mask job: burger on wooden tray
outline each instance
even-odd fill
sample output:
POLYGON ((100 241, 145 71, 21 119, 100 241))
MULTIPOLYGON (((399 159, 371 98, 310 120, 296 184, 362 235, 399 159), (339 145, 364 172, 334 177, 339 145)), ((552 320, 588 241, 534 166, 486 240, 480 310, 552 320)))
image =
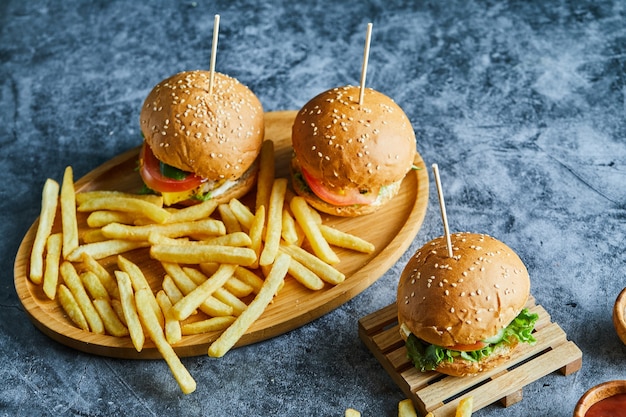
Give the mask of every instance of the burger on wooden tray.
POLYGON ((330 89, 318 95, 305 104, 297 114, 292 129, 292 143, 294 151, 291 166, 294 191, 305 198, 308 203, 320 211, 338 216, 351 217, 372 213, 376 211, 398 194, 402 180, 412 168, 416 154, 416 137, 410 121, 404 112, 390 97, 370 88, 365 88, 360 102, 360 86, 344 86, 330 89))
POLYGON ((398 318, 401 334, 406 343, 407 352, 415 367, 422 371, 434 370, 448 375, 461 376, 474 375, 494 368, 505 362, 519 343, 534 343, 533 330, 538 317, 525 308, 530 292, 530 279, 525 265, 512 249, 497 239, 483 234, 457 233, 450 235, 453 256, 449 256, 445 237, 439 237, 427 243, 412 256, 402 273, 398 286, 397 298, 398 318))
POLYGON ((197 70, 178 73, 162 81, 154 87, 145 100, 140 115, 140 126, 145 139, 140 158, 140 175, 148 188, 163 196, 164 204, 191 203, 214 198, 219 203, 243 196, 255 186, 258 167, 257 159, 264 137, 264 115, 261 103, 251 90, 234 78, 217 72, 212 79, 210 71, 197 70))

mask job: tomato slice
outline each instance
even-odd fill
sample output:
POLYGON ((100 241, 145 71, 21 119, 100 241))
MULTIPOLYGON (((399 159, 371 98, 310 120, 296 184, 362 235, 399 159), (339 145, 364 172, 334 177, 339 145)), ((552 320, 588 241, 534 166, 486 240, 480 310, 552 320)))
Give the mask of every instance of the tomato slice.
POLYGON ((377 193, 371 192, 363 194, 356 188, 346 189, 342 189, 341 193, 333 192, 326 187, 317 179, 311 175, 304 169, 301 168, 303 177, 313 192, 315 194, 321 199, 330 204, 337 206, 362 205, 372 204, 377 199, 377 193))
POLYGON ((474 351, 482 349, 488 346, 488 343, 480 341, 474 344, 460 344, 452 346, 446 348, 450 350, 461 351, 474 351))
POLYGON ((144 142, 140 155, 140 174, 145 184, 151 189, 158 192, 181 192, 190 190, 199 187, 204 180, 192 173, 180 180, 175 179, 164 176, 161 172, 160 166, 160 162, 155 156, 150 148, 144 142))

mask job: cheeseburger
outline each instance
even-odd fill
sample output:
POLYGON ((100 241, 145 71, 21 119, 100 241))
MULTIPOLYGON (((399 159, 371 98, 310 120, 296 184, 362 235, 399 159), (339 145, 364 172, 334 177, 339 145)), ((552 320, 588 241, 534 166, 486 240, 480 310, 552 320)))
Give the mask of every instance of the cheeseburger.
POLYGON ((412 168, 416 154, 416 139, 411 123, 401 108, 388 96, 369 88, 365 89, 362 104, 359 104, 360 87, 346 86, 328 90, 311 99, 297 114, 292 129, 292 142, 294 153, 291 165, 292 180, 295 192, 303 197, 314 207, 323 212, 340 216, 351 217, 374 212, 394 197, 399 191, 402 180, 412 168))
POLYGON ((406 340, 407 352, 415 367, 422 371, 434 370, 446 374, 457 376, 473 375, 493 368, 505 362, 519 342, 535 343, 532 333, 538 315, 531 313, 524 307, 529 297, 530 281, 526 267, 513 250, 498 240, 482 234, 458 233, 451 236, 454 257, 449 257, 445 237, 439 237, 424 245, 408 262, 399 281, 397 297, 398 318, 401 336, 406 340))
POLYGON ((190 71, 177 74, 164 80, 154 87, 145 100, 140 115, 140 125, 144 140, 140 158, 140 175, 148 188, 163 196, 165 205, 215 199, 220 202, 243 196, 255 185, 257 170, 257 159, 264 136, 264 117, 262 105, 253 92, 234 78, 215 72, 211 87, 210 71, 190 71))

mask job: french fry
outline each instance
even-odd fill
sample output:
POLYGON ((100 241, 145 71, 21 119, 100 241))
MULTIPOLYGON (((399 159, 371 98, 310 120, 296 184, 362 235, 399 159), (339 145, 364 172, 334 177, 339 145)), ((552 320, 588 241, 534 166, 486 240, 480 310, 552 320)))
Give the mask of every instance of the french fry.
POLYGON ((288 270, 291 258, 283 253, 279 253, 272 266, 270 272, 266 278, 263 286, 252 302, 248 306, 238 317, 219 337, 216 341, 211 344, 208 350, 208 355, 212 357, 221 357, 229 351, 260 316, 265 310, 276 294, 277 291, 283 282, 288 270))
POLYGON ((324 281, 320 278, 314 273, 301 263, 296 260, 292 258, 290 263, 289 270, 289 274, 300 283, 307 288, 313 290, 321 290, 324 286, 324 281))
POLYGON ((251 249, 247 248, 224 246, 208 245, 153 245, 150 250, 150 254, 153 258, 162 262, 166 262, 188 264, 195 264, 215 262, 247 266, 251 265, 256 259, 256 253, 251 249))
POLYGON ((173 345, 179 342, 182 338, 182 334, 180 322, 174 318, 170 312, 172 304, 169 298, 163 290, 159 290, 156 295, 156 299, 162 311, 165 318, 165 333, 166 339, 169 344, 173 345))
POLYGON ((274 142, 270 140, 266 140, 262 143, 259 160, 259 170, 257 180, 257 189, 255 205, 255 212, 262 206, 268 208, 269 206, 271 191, 275 177, 275 155, 274 142))
POLYGON ((281 244, 281 250, 291 256, 299 262, 305 265, 318 276, 323 280, 331 284, 336 285, 344 281, 345 279, 345 275, 332 266, 326 263, 316 256, 305 250, 297 246, 288 244, 281 244))
POLYGON ((117 197, 115 198, 126 198, 142 200, 163 208, 163 200, 162 196, 151 194, 135 194, 118 191, 100 190, 95 190, 93 191, 84 191, 76 194, 76 202, 79 206, 90 200, 96 199, 117 197))
POLYGON ((163 208, 144 200, 130 197, 113 197, 104 197, 89 199, 78 205, 77 211, 84 212, 88 212, 100 210, 109 210, 133 213, 139 216, 148 218, 156 223, 165 223, 172 214, 163 208))
POLYGON ((225 235, 213 238, 208 239, 201 242, 202 243, 220 246, 246 247, 247 247, 253 244, 248 234, 240 231, 238 232, 230 233, 225 235))
POLYGON ((118 223, 111 223, 102 227, 102 232, 104 236, 110 239, 119 239, 137 241, 148 241, 151 233, 157 233, 162 236, 173 238, 195 234, 201 234, 209 236, 215 236, 224 235, 226 231, 224 224, 220 221, 213 219, 206 219, 190 222, 156 224, 152 224, 137 226, 118 223))
POLYGON ((189 317, 203 302, 203 301, 214 293, 216 289, 221 288, 226 281, 232 276, 237 266, 233 265, 224 264, 219 267, 218 271, 188 294, 174 305, 171 310, 172 316, 178 320, 183 320, 189 317))
POLYGON ((55 299, 57 290, 59 270, 59 265, 62 252, 62 233, 56 233, 49 236, 46 243, 46 248, 45 265, 43 279, 43 290, 47 297, 52 300, 55 299))
POLYGON ((264 266, 272 264, 278 253, 280 243, 282 228, 282 214, 287 184, 287 178, 276 178, 271 189, 270 198, 267 214, 267 225, 265 233, 264 246, 259 261, 259 265, 264 266))
POLYGON ((92 228, 100 228, 108 224, 115 223, 126 224, 130 225, 134 224, 138 217, 132 213, 121 212, 104 210, 100 210, 91 212, 87 218, 87 225, 92 228))
POLYGON ((89 326, 85 318, 83 313, 70 290, 64 284, 60 284, 57 293, 57 297, 61 306, 68 316, 73 323, 79 328, 85 331, 89 331, 89 326))
POLYGON ((95 308, 99 314, 103 322, 107 334, 118 337, 123 337, 128 336, 129 332, 128 328, 125 326, 112 306, 109 300, 105 299, 95 299, 93 302, 95 308))
POLYGON ((97 260, 105 258, 110 256, 117 255, 140 248, 149 246, 149 243, 145 241, 133 241, 114 239, 108 240, 80 245, 68 256, 67 260, 73 262, 79 262, 84 254, 86 254, 97 260))
POLYGON ((290 207, 295 219, 302 229, 314 253, 322 260, 331 265, 339 263, 339 258, 329 245, 323 236, 317 223, 311 213, 312 210, 304 198, 297 196, 291 200, 290 207))
POLYGON ((203 202, 173 211, 167 221, 169 223, 189 222, 209 218, 218 206, 216 200, 211 199, 203 202))
POLYGON ((319 225, 319 228, 325 240, 330 244, 335 246, 353 250, 356 251, 369 254, 375 252, 375 247, 372 243, 353 235, 339 230, 326 225, 319 225))
POLYGON ((227 289, 222 287, 217 289, 213 294, 215 298, 232 307, 234 316, 238 316, 246 309, 247 305, 239 298, 227 289))
MULTIPOLYGON (((162 265, 167 273, 175 284, 177 288, 179 288, 182 294, 186 295, 190 293, 198 286, 183 270, 179 264, 163 262, 162 265)), ((209 297, 197 308, 209 316, 229 316, 233 314, 233 308, 212 297, 209 297)), ((178 300, 172 304, 176 304, 179 300, 178 300)))
POLYGON ((229 202, 229 206, 232 212, 235 216, 244 230, 249 230, 253 221, 254 215, 247 206, 244 205, 240 200, 236 199, 231 199, 229 202))
MULTIPOLYGON (((225 282, 224 288, 238 298, 243 298, 249 295, 254 291, 254 287, 243 281, 233 274, 234 275, 225 282)), ((219 264, 200 264, 201 274, 199 271, 192 268, 182 268, 195 283, 199 285, 206 279, 206 275, 211 275, 217 271, 219 264)))
POLYGON ((78 231, 78 227, 76 215, 76 210, 75 191, 73 177, 73 171, 71 166, 67 166, 64 172, 60 193, 61 220, 62 224, 63 242, 63 250, 61 251, 65 260, 73 250, 78 247, 79 242, 78 231))
POLYGON ((401 400, 398 404, 398 417, 417 417, 417 413, 411 399, 403 399, 405 400, 401 400))
POLYGON ((79 275, 84 286, 86 290, 93 300, 98 299, 111 300, 107 290, 97 276, 93 272, 89 271, 85 271, 79 275))
POLYGON ((80 238, 79 238, 82 243, 85 244, 100 242, 108 240, 102 233, 101 229, 91 229, 82 231, 80 238))
POLYGON ((361 413, 357 410, 352 408, 349 408, 345 410, 345 417, 361 417, 361 413))
POLYGON ((242 227, 234 213, 230 207, 228 203, 223 203, 218 206, 218 210, 220 217, 222 221, 226 227, 226 232, 229 233, 242 232, 242 227))
POLYGON ((137 352, 141 352, 145 341, 145 335, 138 314, 134 294, 130 277, 126 272, 120 271, 115 271, 115 274, 118 285, 124 320, 128 329, 131 340, 137 352))
POLYGON ((473 409, 473 396, 469 396, 461 399, 458 404, 456 410, 455 417, 471 417, 473 409))
POLYGON ((258 293, 263 285, 264 280, 256 274, 245 267, 239 266, 235 271, 234 276, 252 287, 254 293, 258 293))
POLYGON ((220 331, 225 329, 229 326, 235 321, 236 317, 232 316, 223 316, 221 317, 214 317, 207 319, 195 322, 189 323, 184 323, 181 327, 183 335, 190 335, 206 333, 216 331, 220 331))
MULTIPOLYGON (((120 269, 128 274, 135 292, 139 291, 141 289, 145 289, 150 291, 150 294, 153 294, 150 286, 145 276, 141 270, 137 265, 121 255, 117 256, 117 264, 120 269)), ((154 295, 152 295, 151 304, 158 321, 163 324, 165 320, 160 307, 159 306, 154 295)))
POLYGON ((263 234, 265 227, 265 223, 266 213, 265 206, 260 206, 257 210, 254 216, 249 229, 249 235, 251 242, 249 247, 255 252, 257 258, 254 263, 250 266, 253 268, 257 268, 259 264, 259 261, 263 247, 263 234))
POLYGON ((196 382, 182 363, 172 347, 167 341, 164 335, 163 330, 159 323, 159 321, 152 308, 150 299, 154 296, 150 290, 144 289, 136 292, 137 310, 142 323, 143 323, 150 339, 154 342, 158 350, 168 365, 174 377, 178 383, 183 393, 189 394, 195 391, 196 387, 196 382))
POLYGON ((89 271, 93 272, 98 278, 109 294, 110 298, 119 299, 119 292, 117 283, 115 279, 99 262, 87 253, 81 255, 81 260, 89 271))
POLYGON ((40 214, 37 229, 33 243, 30 260, 30 278, 33 283, 37 284, 41 284, 43 278, 44 260, 44 252, 46 243, 48 238, 51 234, 58 203, 59 185, 57 182, 51 179, 47 179, 44 185, 42 193, 40 214))
POLYGON ((170 300, 170 304, 174 304, 184 297, 184 295, 180 289, 178 288, 176 284, 169 275, 165 275, 162 282, 162 288, 170 300))
POLYGON ((104 325, 91 300, 88 295, 76 270, 70 262, 64 261, 60 267, 60 272, 66 285, 71 292, 84 315, 85 318, 89 326, 90 331, 97 334, 104 334, 105 330, 104 325))
POLYGON ((289 210, 283 208, 282 219, 282 238, 287 242, 293 244, 297 244, 299 238, 298 233, 296 227, 296 223, 289 210))
POLYGON ((128 326, 127 325, 125 318, 121 301, 118 299, 111 299, 110 302, 111 306, 115 312, 121 322, 124 326, 128 326))

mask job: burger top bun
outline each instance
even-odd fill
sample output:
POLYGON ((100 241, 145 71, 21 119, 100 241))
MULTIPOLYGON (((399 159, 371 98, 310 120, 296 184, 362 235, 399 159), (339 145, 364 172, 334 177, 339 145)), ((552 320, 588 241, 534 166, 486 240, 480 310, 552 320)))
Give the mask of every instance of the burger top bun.
POLYGON ((325 186, 338 189, 357 186, 369 189, 401 181, 411 168, 416 154, 416 143, 415 134, 409 120, 401 108, 390 97, 371 89, 365 89, 363 103, 359 106, 359 96, 360 88, 355 86, 346 86, 328 90, 311 99, 298 113, 293 124, 292 135, 293 148, 301 166, 315 178, 323 179, 325 186))
POLYGON ((530 280, 526 267, 514 251, 503 243, 488 235, 465 233, 452 234, 453 258, 449 258, 445 237, 439 237, 426 244, 409 260, 400 278, 397 297, 398 319, 417 337, 431 344, 445 347, 460 344, 472 344, 495 335, 520 313, 527 301, 530 290, 530 280))
POLYGON ((209 180, 237 179, 252 165, 259 153, 264 136, 264 115, 261 103, 253 92, 234 78, 215 72, 212 90, 210 94, 210 72, 199 70, 179 73, 164 80, 154 87, 145 100, 140 116, 140 126, 146 142, 160 161, 185 171, 192 172, 209 180))

